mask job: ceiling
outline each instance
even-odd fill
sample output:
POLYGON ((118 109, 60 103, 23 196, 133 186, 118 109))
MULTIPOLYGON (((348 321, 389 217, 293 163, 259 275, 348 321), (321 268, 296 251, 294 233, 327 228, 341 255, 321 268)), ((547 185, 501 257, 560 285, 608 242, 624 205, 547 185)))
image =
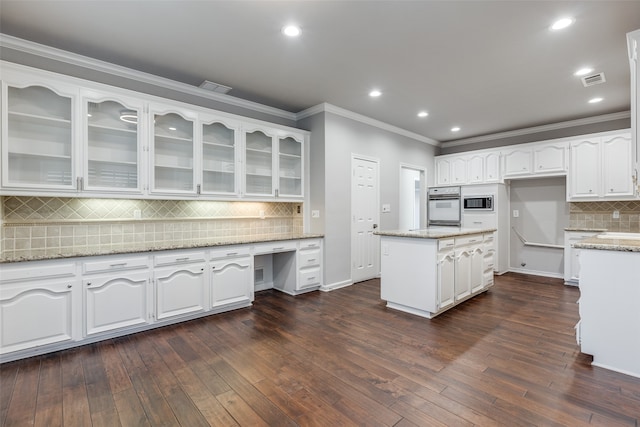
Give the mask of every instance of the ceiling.
POLYGON ((1 0, 0 5, 0 29, 2 33, 197 86, 207 79, 233 88, 228 94, 295 113, 325 102, 442 142, 630 110, 630 76, 625 34, 640 28, 640 1, 202 1, 125 1, 1 0), (584 65, 605 73, 606 83, 585 88, 572 73, 584 65), (575 24, 563 30, 549 31, 550 23, 563 16, 574 16, 575 24), (290 22, 303 28, 298 38, 285 38, 280 29, 290 22), (383 93, 379 98, 370 98, 367 93, 375 87, 383 93), (604 100, 592 105, 586 101, 599 95, 604 100), (429 117, 417 118, 419 110, 428 111, 429 117), (454 125, 462 128, 457 134, 450 131, 454 125))

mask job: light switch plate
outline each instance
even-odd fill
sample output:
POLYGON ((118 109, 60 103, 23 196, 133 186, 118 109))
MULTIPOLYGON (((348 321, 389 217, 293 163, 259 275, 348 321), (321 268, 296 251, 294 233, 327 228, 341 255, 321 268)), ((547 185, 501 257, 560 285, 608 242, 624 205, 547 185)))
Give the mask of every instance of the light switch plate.
POLYGON ((515 218, 519 217, 519 210, 513 210, 513 217, 515 218))
POLYGON ((312 210, 311 213, 311 217, 314 218, 318 218, 320 217, 320 213, 319 210, 312 210))

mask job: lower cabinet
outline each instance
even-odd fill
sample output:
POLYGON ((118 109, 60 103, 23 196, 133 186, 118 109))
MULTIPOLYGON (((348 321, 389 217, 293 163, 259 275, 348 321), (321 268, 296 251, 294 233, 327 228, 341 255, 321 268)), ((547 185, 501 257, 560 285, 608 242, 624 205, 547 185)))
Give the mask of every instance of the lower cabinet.
POLYGON ((150 286, 150 271, 140 272, 123 272, 119 274, 92 277, 83 279, 84 300, 85 336, 90 336, 118 329, 142 325, 149 323, 151 314, 149 304, 150 286))
POLYGON ((159 320, 206 311, 206 299, 207 284, 205 278, 205 252, 188 253, 175 253, 154 257, 155 268, 153 273, 155 286, 155 318, 159 320))
POLYGON ((600 233, 596 231, 592 232, 588 231, 565 231, 564 238, 564 278, 565 284, 577 286, 579 281, 580 271, 580 265, 579 261, 580 249, 573 248, 573 244, 581 240, 592 237, 600 233))
POLYGON ((253 300, 253 266, 252 257, 248 255, 237 257, 230 257, 223 259, 212 261, 210 265, 211 273, 211 305, 214 309, 230 305, 230 304, 245 303, 250 304, 253 300))
POLYGON ((445 309, 453 305, 455 301, 455 251, 446 251, 446 252, 439 254, 438 265, 438 302, 439 300, 438 309, 445 309))
POLYGON ((250 306, 254 299, 254 255, 273 256, 274 288, 294 295, 319 288, 322 283, 321 239, 306 239, 254 244, 225 245, 197 250, 171 250, 148 253, 83 257, 74 259, 33 261, 0 264, 0 363, 45 353, 211 314, 250 306))
POLYGON ((456 249, 455 266, 455 302, 466 298, 471 294, 471 254, 469 248, 456 249))
POLYGON ((65 263, 50 269, 46 269, 46 263, 38 263, 28 267, 4 268, 0 277, 0 355, 49 345, 62 344, 79 338, 80 332, 78 326, 80 322, 78 308, 80 308, 80 283, 76 277, 75 264, 65 263))

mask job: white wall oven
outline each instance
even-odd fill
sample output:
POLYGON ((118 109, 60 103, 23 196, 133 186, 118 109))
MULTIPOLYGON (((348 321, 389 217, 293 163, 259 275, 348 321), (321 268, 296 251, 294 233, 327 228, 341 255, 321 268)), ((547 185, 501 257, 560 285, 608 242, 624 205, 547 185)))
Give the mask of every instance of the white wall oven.
POLYGON ((428 204, 427 208, 428 218, 428 226, 447 226, 460 227, 461 223, 461 188, 459 187, 431 187, 428 191, 428 204))

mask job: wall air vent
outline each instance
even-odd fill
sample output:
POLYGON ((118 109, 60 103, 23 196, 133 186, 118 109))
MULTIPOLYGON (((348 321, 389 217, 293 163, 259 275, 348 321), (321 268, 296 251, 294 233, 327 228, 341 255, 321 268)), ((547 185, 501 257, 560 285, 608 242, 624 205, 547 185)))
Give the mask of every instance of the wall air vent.
POLYGON ((584 87, 587 87, 606 82, 605 76, 603 72, 595 74, 594 74, 581 77, 582 82, 584 87))
POLYGON ((231 90, 232 88, 227 86, 206 80, 205 80, 199 87, 206 90, 218 93, 225 94, 231 90))

